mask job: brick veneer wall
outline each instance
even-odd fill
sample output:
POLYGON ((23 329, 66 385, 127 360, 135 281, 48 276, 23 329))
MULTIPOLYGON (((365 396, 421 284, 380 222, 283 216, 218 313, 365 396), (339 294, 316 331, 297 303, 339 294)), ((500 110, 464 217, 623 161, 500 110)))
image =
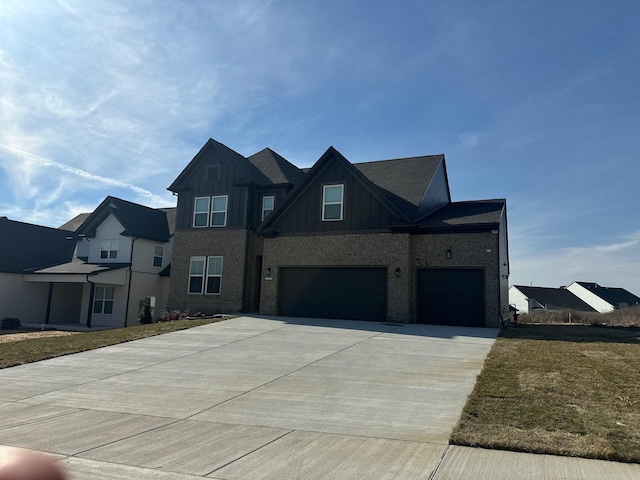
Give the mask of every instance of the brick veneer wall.
POLYGON ((272 315, 277 314, 277 300, 278 268, 292 266, 383 266, 388 268, 388 321, 409 322, 411 318, 409 299, 410 277, 407 273, 409 269, 410 236, 406 234, 397 234, 383 233, 377 234, 330 235, 306 236, 285 236, 265 239, 263 254, 263 279, 267 268, 271 268, 275 280, 262 282, 261 313, 272 315), (394 274, 396 268, 400 268, 405 274, 397 279, 394 274))
MULTIPOLYGON (((412 239, 412 257, 411 262, 414 272, 412 279, 412 292, 416 292, 417 284, 417 268, 483 268, 485 275, 485 327, 499 327, 500 297, 500 278, 498 242, 498 235, 487 232, 478 233, 434 234, 414 235, 412 239), (446 259, 446 252, 449 248, 453 252, 450 259, 446 259)), ((415 302, 412 302, 412 316, 415 318, 415 302)))
POLYGON ((168 303, 169 309, 188 310, 192 313, 199 311, 206 312, 207 314, 237 312, 243 309, 243 284, 245 277, 245 256, 247 231, 243 229, 214 229, 210 228, 175 232, 173 257, 171 267, 171 280, 168 303), (188 294, 188 284, 190 260, 191 256, 223 256, 223 269, 220 295, 188 294))
POLYGON ((379 234, 329 235, 309 236, 286 236, 264 239, 263 276, 270 267, 274 278, 273 282, 263 280, 260 313, 272 315, 277 314, 278 268, 292 266, 385 266, 388 270, 388 305, 387 320, 392 321, 411 323, 416 321, 417 268, 482 268, 485 274, 485 326, 499 327, 500 297, 500 282, 498 236, 488 232, 481 233, 433 234, 412 235, 383 233, 379 234), (452 259, 446 259, 446 251, 451 247, 452 259), (400 279, 394 276, 396 268, 400 268, 400 279))

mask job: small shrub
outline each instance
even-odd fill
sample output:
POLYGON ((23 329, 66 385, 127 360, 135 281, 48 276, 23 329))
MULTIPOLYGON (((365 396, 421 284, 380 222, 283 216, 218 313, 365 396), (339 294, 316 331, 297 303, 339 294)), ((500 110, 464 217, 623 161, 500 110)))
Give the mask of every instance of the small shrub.
POLYGON ((2 320, 1 329, 5 330, 14 329, 19 329, 21 325, 20 320, 17 318, 13 318, 7 317, 2 320))
POLYGON ((149 304, 145 304, 141 313, 140 312, 139 320, 139 324, 142 325, 149 324, 153 323, 153 320, 151 312, 151 307, 149 304))

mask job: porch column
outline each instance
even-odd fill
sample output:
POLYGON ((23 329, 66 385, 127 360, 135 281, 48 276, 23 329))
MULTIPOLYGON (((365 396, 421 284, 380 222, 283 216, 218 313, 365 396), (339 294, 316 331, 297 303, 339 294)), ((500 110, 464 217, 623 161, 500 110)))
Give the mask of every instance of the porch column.
POLYGON ((45 320, 45 324, 49 324, 50 322, 50 316, 52 300, 54 286, 54 282, 49 282, 48 298, 47 305, 45 320))

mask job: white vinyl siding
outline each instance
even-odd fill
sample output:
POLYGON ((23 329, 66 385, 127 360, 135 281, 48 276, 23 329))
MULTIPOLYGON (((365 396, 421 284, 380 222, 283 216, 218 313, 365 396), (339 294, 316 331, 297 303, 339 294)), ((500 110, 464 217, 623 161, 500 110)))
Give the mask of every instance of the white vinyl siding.
POLYGON ((341 184, 337 185, 323 185, 323 192, 322 221, 339 221, 343 219, 344 203, 344 185, 341 184))
POLYGON ((194 202, 194 206, 193 227, 197 228, 200 227, 207 227, 209 222, 210 197, 196 197, 194 202))

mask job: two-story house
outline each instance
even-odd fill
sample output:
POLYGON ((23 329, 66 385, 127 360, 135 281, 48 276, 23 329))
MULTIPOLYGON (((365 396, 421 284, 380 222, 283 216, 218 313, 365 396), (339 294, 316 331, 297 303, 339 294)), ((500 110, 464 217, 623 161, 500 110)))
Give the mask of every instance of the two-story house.
POLYGON ((210 139, 169 188, 179 196, 169 304, 172 308, 214 312, 257 311, 264 314, 480 326, 499 326, 501 317, 508 316, 508 254, 506 206, 505 199, 456 202, 451 201, 444 155, 436 155, 352 164, 332 147, 305 173, 269 149, 247 158, 210 139))
POLYGON ((48 285, 48 297, 46 307, 36 319, 37 323, 75 325, 91 327, 123 327, 137 324, 142 302, 149 300, 157 315, 166 305, 169 286, 169 271, 173 247, 172 231, 175 218, 175 209, 154 209, 109 196, 82 223, 75 231, 67 236, 69 243, 75 242, 75 255, 70 261, 51 266, 25 271, 24 282, 48 285), (50 312, 62 309, 66 312, 60 319, 51 318, 50 312))

